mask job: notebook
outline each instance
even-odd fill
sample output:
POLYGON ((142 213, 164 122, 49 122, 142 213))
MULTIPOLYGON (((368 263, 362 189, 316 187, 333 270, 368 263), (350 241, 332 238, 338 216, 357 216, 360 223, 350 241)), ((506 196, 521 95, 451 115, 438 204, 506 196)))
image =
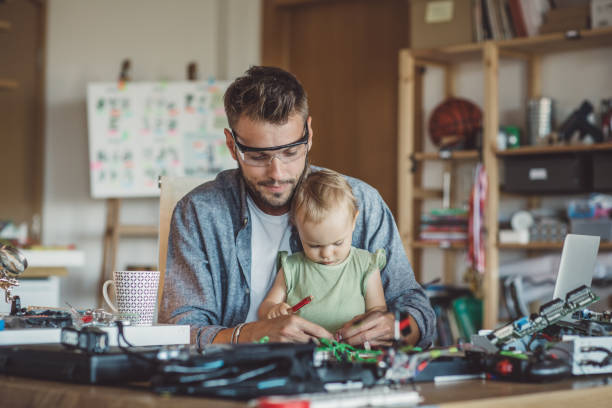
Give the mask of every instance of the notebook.
POLYGON ((591 287, 600 240, 600 236, 595 236, 571 234, 567 234, 565 239, 561 257, 559 271, 557 277, 553 295, 553 299, 559 298, 564 300, 568 292, 583 285, 591 287))

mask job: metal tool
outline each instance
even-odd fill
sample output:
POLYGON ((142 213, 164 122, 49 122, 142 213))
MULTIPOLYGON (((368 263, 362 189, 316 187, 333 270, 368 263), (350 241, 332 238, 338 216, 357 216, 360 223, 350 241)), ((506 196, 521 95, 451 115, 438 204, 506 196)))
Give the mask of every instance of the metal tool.
POLYGON ((24 272, 28 265, 27 261, 24 255, 15 248, 8 245, 0 245, 0 288, 5 291, 5 301, 8 303, 12 303, 11 314, 19 308, 20 308, 19 296, 13 296, 11 293, 13 287, 19 286, 19 281, 15 278, 24 272))

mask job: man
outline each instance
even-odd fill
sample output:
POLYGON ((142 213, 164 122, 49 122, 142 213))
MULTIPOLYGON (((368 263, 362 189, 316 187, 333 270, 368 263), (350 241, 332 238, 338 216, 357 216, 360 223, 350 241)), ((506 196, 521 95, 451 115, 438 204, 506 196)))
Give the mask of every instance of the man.
MULTIPOLYGON (((206 343, 252 342, 268 335, 271 341, 303 342, 333 335, 323 328, 296 315, 283 316, 273 319, 257 321, 257 309, 275 279, 277 253, 282 250, 296 252, 302 249, 296 230, 289 224, 288 213, 294 190, 300 181, 310 170, 308 158, 314 135, 305 91, 293 75, 280 69, 271 67, 252 67, 241 77, 235 80, 226 92, 224 102, 230 128, 225 130, 226 144, 239 168, 220 173, 215 180, 199 186, 179 201, 173 214, 170 231, 164 292, 159 315, 162 322, 191 325, 191 341, 200 347, 206 343)), ((347 177, 359 204, 359 215, 353 236, 353 246, 373 251, 383 247, 387 254, 387 265, 381 272, 386 303, 390 311, 402 310, 409 313, 412 331, 406 340, 413 345, 428 346, 433 335, 435 316, 423 290, 415 280, 391 213, 376 190, 361 181, 347 177)), ((393 337, 393 313, 373 312, 355 317, 341 329, 342 339, 352 345, 368 343, 375 346, 389 344, 393 337)))

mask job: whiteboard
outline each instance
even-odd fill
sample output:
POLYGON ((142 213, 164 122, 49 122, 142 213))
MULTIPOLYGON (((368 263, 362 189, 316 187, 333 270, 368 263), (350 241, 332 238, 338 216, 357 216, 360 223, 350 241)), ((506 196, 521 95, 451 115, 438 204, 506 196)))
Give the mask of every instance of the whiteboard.
POLYGON ((223 105, 223 95, 230 81, 187 82, 89 83, 87 89, 87 106, 90 176, 90 191, 93 198, 138 197, 159 196, 158 176, 186 176, 212 180, 219 171, 237 167, 225 144, 224 128, 228 127, 223 105))

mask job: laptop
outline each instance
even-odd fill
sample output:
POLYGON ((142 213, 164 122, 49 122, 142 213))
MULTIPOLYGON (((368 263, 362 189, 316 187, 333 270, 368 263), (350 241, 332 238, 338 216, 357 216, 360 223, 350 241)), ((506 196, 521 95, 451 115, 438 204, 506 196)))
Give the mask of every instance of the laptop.
POLYGON ((571 234, 567 234, 565 239, 561 257, 559 271, 557 277, 553 295, 553 299, 559 298, 565 300, 566 294, 572 290, 584 285, 591 287, 592 278, 594 274, 596 261, 600 240, 600 236, 595 236, 571 234))

